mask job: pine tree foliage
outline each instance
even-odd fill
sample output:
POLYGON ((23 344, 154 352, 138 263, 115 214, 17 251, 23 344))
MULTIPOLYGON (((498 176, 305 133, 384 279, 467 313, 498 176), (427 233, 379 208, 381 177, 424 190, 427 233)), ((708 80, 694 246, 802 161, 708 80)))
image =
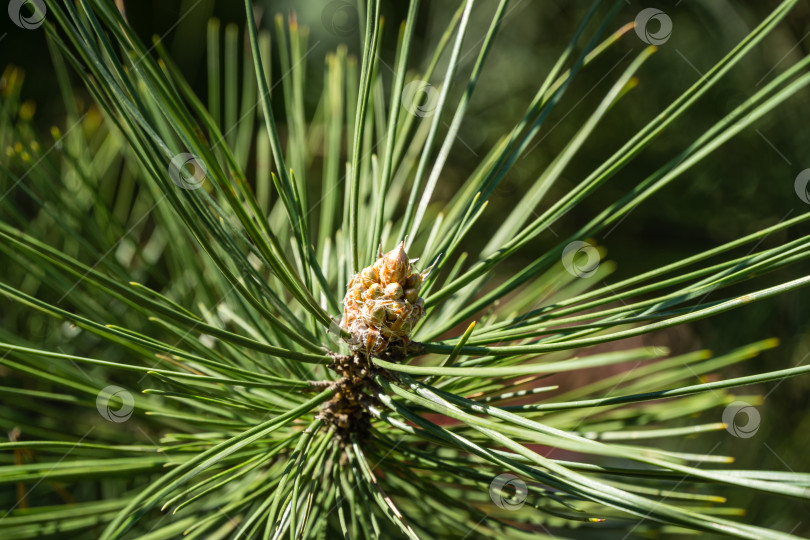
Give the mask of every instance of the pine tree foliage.
POLYGON ((771 74, 754 94, 622 196, 541 251, 537 238, 620 172, 685 114, 784 21, 797 1, 785 0, 702 76, 562 197, 549 201, 551 189, 619 100, 630 100, 657 48, 651 45, 626 60, 597 105, 493 231, 480 225, 490 199, 562 103, 577 101, 571 83, 623 40, 637 39, 633 25, 616 16, 622 3, 594 3, 517 121, 446 201, 436 192, 509 4, 462 1, 421 72, 412 52, 420 5, 412 0, 400 28, 385 28, 378 0, 360 4, 362 55, 356 59, 341 46, 326 57, 323 89, 316 110, 305 107, 306 66, 323 60, 308 55, 308 33, 293 17, 276 16, 274 30, 259 29, 251 0, 246 0, 247 30, 208 24, 208 102, 195 95, 159 39, 144 44, 110 0, 48 1, 44 26, 67 120, 42 138, 26 112, 22 71, 9 67, 3 75, 0 148, 8 148, 1 168, 0 249, 3 253, 0 416, 10 439, 2 444, 0 537, 121 538, 474 538, 578 537, 601 530, 630 535, 701 531, 747 538, 787 538, 791 535, 748 522, 724 495, 734 488, 799 499, 810 499, 810 473, 734 469, 731 456, 683 451, 683 444, 729 427, 722 422, 696 423, 752 392, 748 386, 806 374, 810 365, 731 378, 726 369, 777 345, 772 338, 714 354, 702 350, 673 356, 662 347, 627 348, 622 340, 714 316, 810 284, 807 276, 782 283, 771 274, 810 256, 809 212, 607 286, 611 266, 597 240, 655 193, 676 182, 686 183, 704 158, 808 86, 810 56, 771 74), (469 73, 459 69, 473 9, 489 12, 492 20, 469 73), (579 387, 544 384, 550 374, 602 369, 619 365, 619 373, 579 387), (394 74, 384 73, 379 54, 383 32, 398 32, 394 74), (761 239, 788 230, 785 242, 765 248, 761 239), (528 247, 536 251, 518 270, 509 262, 524 258, 528 247), (93 103, 75 90, 79 79, 93 103))

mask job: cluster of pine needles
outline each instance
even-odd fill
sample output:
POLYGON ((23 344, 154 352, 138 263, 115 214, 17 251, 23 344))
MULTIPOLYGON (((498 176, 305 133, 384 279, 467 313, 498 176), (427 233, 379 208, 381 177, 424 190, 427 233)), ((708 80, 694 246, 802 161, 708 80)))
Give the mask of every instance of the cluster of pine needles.
POLYGON ((479 224, 491 195, 505 182, 560 104, 577 102, 570 89, 581 72, 596 69, 617 44, 638 39, 621 3, 595 3, 560 52, 516 124, 491 147, 446 201, 436 191, 510 3, 462 2, 420 70, 412 52, 420 6, 412 0, 398 32, 392 75, 379 61, 384 28, 379 0, 359 4, 360 58, 339 47, 326 57, 323 89, 315 111, 304 106, 309 64, 309 32, 292 18, 276 17, 274 32, 257 29, 256 8, 245 0, 246 31, 211 20, 207 32, 207 104, 190 87, 160 40, 143 44, 112 0, 49 1, 43 26, 66 119, 47 136, 35 129, 20 70, 9 66, 2 78, 0 194, 3 318, 0 336, 2 450, 0 538, 143 538, 508 538, 577 537, 600 530, 620 535, 702 531, 752 538, 784 538, 790 535, 747 523, 723 496, 733 488, 810 499, 810 474, 733 469, 732 457, 665 449, 687 437, 728 436, 719 413, 750 386, 810 372, 810 365, 728 379, 722 371, 777 345, 769 339, 714 354, 701 350, 673 356, 661 348, 594 347, 692 322, 806 286, 810 277, 769 283, 771 272, 802 262, 810 255, 809 212, 608 285, 609 261, 578 276, 564 260, 571 242, 595 242, 640 204, 674 182, 685 182, 701 160, 810 84, 810 56, 774 73, 745 101, 620 197, 552 243, 538 237, 619 173, 781 25, 797 0, 785 0, 657 115, 561 197, 549 201, 548 193, 615 105, 630 99, 657 47, 645 46, 609 78, 611 86, 566 144, 493 228, 479 224), (399 243, 428 273, 419 287, 425 316, 412 320, 396 354, 384 347, 358 347, 340 322, 349 279, 399 243), (473 49, 473 69, 460 70, 473 8, 491 16, 488 31, 473 49), (608 374, 580 387, 544 384, 549 375, 584 370, 608 374), (429 83, 432 94, 414 98, 408 83, 429 83), (787 230, 789 240, 767 247, 759 240, 787 230), (404 98, 432 99, 431 108, 401 106, 404 98), (508 263, 529 250, 535 255, 518 269, 508 263), (718 422, 694 424, 708 410, 718 422))

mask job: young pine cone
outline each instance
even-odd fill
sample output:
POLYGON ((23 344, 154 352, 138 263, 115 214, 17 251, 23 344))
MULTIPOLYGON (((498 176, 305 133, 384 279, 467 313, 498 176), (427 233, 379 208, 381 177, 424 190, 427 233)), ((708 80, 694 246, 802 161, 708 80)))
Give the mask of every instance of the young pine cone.
POLYGON ((374 264, 363 269, 351 278, 344 301, 344 313, 340 326, 351 333, 350 344, 353 349, 377 356, 392 347, 403 348, 408 345, 411 331, 424 312, 424 301, 419 296, 420 288, 430 269, 422 273, 413 271, 402 242, 398 247, 385 254, 380 254, 374 264))

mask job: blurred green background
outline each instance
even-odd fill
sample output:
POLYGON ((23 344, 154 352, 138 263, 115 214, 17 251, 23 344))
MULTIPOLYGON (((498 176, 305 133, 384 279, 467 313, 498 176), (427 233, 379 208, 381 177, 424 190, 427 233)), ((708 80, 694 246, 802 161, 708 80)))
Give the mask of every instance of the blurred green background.
MULTIPOLYGON (((796 174, 810 166, 810 93, 805 90, 728 143, 633 212, 615 228, 596 239, 617 266, 613 281, 668 263, 810 210, 793 191, 796 174)), ((609 30, 633 20, 641 8, 656 6, 672 18, 673 34, 639 73, 638 86, 611 111, 547 198, 552 201, 578 182, 712 66, 776 6, 777 2, 625 2, 609 30)), ((437 191, 438 200, 449 198, 498 138, 516 123, 591 3, 512 1, 437 191)), ((773 34, 675 125, 542 239, 550 246, 616 199, 672 157, 798 58, 810 53, 810 2, 802 2, 773 34)), ((645 344, 669 346, 675 354, 704 347, 721 352, 742 344, 773 336, 780 338, 781 347, 726 371, 726 377, 791 367, 810 362, 810 291, 801 290, 705 321, 643 338, 645 344)), ((756 436, 742 440, 723 431, 686 442, 689 450, 736 456, 738 468, 810 471, 810 417, 808 413, 809 377, 740 391, 747 396, 758 391, 767 397, 758 408, 762 420, 756 436)), ((588 117, 620 71, 612 71, 628 52, 638 53, 645 45, 631 32, 599 62, 582 71, 538 136, 535 146, 522 158, 493 196, 479 230, 486 231, 499 223, 527 186, 567 143, 580 124, 588 117)), ((209 17, 243 26, 244 16, 242 2, 206 0, 133 0, 124 2, 128 20, 147 43, 153 34, 161 36, 195 90, 205 99, 205 29, 209 17)), ((255 2, 262 26, 271 29, 273 15, 295 10, 300 24, 310 28, 307 80, 308 111, 313 113, 323 78, 324 54, 344 42, 355 55, 359 50, 358 14, 352 4, 333 0, 305 2, 286 1, 255 2)), ((0 42, 0 67, 11 63, 26 69, 25 95, 37 103, 36 122, 44 132, 52 125, 63 125, 63 113, 42 32, 22 30, 3 21, 0 42)), ((729 490, 729 504, 748 508, 747 521, 800 535, 810 535, 810 523, 804 503, 729 490)), ((410 67, 421 70, 458 3, 436 0, 422 3, 410 67)), ((495 6, 493 0, 483 0, 472 18, 461 74, 470 71, 495 6)), ((397 30, 407 11, 407 2, 386 2, 382 10, 387 21, 381 57, 392 66, 397 30)), ((806 262, 759 281, 713 293, 718 298, 808 273, 806 262)), ((499 270, 506 274, 543 251, 542 241, 499 270)), ((760 247, 785 241, 785 237, 765 238, 760 247)), ((721 410, 704 421, 720 421, 721 410)), ((464 88, 451 88, 456 100, 464 88)), ((569 385, 587 381, 574 376, 569 385)), ((475 236, 466 248, 475 249, 475 236)))

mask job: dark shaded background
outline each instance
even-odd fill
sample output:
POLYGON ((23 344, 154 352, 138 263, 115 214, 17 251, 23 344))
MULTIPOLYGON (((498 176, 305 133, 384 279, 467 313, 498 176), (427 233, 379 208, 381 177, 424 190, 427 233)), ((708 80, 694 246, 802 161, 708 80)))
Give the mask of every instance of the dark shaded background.
MULTIPOLYGON (((597 239, 617 265, 616 280, 671 262, 810 210, 794 193, 794 177, 810 165, 810 93, 805 89, 699 164, 633 212, 613 230, 597 239)), ((612 110, 546 199, 552 201, 584 177, 704 73, 775 7, 778 2, 627 2, 610 29, 632 20, 642 7, 657 6, 673 18, 673 34, 639 73, 639 85, 612 110)), ((439 187, 436 198, 448 198, 500 135, 516 123, 589 5, 585 2, 538 2, 513 0, 439 187)), ((803 55, 810 53, 810 3, 802 1, 782 25, 689 112, 605 186, 553 228, 562 238, 695 140, 704 131, 803 55)), ((805 290, 778 297, 693 325, 644 338, 646 343, 668 345, 675 354, 704 347, 723 352, 742 344, 776 335, 783 345, 758 358, 725 371, 728 377, 790 367, 810 361, 810 292, 805 290)), ((810 417, 807 413, 810 377, 759 387, 767 397, 760 408, 761 430, 751 439, 740 439, 723 432, 688 441, 690 450, 738 456, 738 467, 810 472, 810 417)), ((537 138, 540 142, 522 159, 493 197, 479 231, 492 230, 593 110, 622 69, 610 70, 630 50, 637 55, 645 44, 630 34, 598 64, 582 72, 537 138)), ((243 4, 236 1, 192 0, 125 1, 128 19, 146 43, 159 34, 200 96, 205 96, 205 25, 211 16, 243 26, 243 4)), ((296 9, 300 23, 311 28, 307 84, 310 114, 320 93, 324 55, 344 41, 357 54, 360 38, 351 11, 325 13, 334 2, 288 2, 256 2, 264 27, 272 28, 272 15, 296 9)), ((0 67, 12 63, 26 69, 25 95, 38 103, 36 119, 43 131, 62 122, 62 110, 42 32, 20 30, 0 16, 0 67)), ((747 521, 796 534, 810 535, 807 503, 757 495, 729 490, 729 504, 749 508, 747 521)), ((428 55, 458 3, 441 0, 423 3, 410 66, 424 69, 428 55)), ((472 19, 461 76, 470 71, 496 2, 483 0, 472 19)), ((386 2, 383 58, 392 66, 397 26, 406 14, 407 2, 386 2)), ((707 301, 808 273, 806 262, 744 286, 716 292, 707 301)), ((551 233, 500 270, 507 274, 558 240, 551 233)), ((765 239, 759 247, 774 245, 797 235, 791 231, 765 239)), ((720 411, 698 420, 720 421, 720 411)), ((457 87, 450 94, 457 97, 463 88, 457 87)), ((469 247, 482 239, 468 238, 469 247)))

